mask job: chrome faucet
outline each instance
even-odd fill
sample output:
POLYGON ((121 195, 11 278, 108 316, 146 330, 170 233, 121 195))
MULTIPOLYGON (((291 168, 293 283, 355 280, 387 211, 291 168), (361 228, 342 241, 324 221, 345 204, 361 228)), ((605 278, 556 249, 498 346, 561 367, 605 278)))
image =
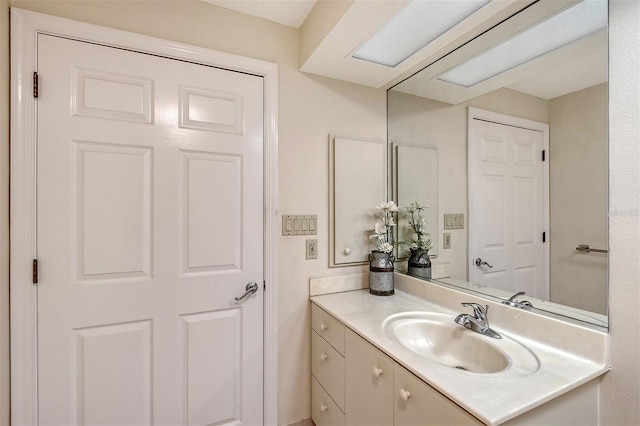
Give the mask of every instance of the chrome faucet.
POLYGON ((487 315, 489 307, 488 305, 484 307, 476 303, 468 303, 466 302, 461 305, 467 307, 472 307, 474 314, 473 316, 466 314, 459 314, 454 320, 455 323, 463 326, 484 335, 494 338, 501 338, 501 335, 490 328, 487 315))
POLYGON ((525 295, 525 291, 520 291, 522 292, 518 292, 512 296, 508 299, 503 301, 502 303, 513 307, 522 308, 529 307, 533 307, 532 303, 530 301, 524 300, 519 300, 519 296, 525 295))

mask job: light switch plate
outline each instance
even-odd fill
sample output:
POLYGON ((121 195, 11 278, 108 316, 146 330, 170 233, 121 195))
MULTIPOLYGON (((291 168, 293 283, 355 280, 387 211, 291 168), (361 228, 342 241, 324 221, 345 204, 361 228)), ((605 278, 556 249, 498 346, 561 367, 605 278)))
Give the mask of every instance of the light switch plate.
POLYGON ((307 240, 306 241, 306 259, 309 260, 317 259, 318 254, 317 239, 309 239, 307 240))
POLYGON ((450 249, 451 247, 451 233, 447 233, 449 232, 443 234, 443 249, 450 249))
POLYGON ((444 214, 444 230, 460 229, 464 229, 464 214, 444 214))
POLYGON ((283 215, 282 220, 282 236, 303 235, 317 235, 317 215, 283 215))

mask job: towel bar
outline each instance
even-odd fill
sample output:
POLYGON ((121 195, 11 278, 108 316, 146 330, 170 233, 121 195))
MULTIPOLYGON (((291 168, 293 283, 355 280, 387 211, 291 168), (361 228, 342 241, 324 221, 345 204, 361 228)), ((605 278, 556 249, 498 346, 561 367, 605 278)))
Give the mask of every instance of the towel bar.
POLYGON ((575 249, 578 251, 584 253, 596 252, 597 253, 608 253, 608 250, 604 249, 598 249, 590 248, 590 246, 586 244, 581 244, 575 249))

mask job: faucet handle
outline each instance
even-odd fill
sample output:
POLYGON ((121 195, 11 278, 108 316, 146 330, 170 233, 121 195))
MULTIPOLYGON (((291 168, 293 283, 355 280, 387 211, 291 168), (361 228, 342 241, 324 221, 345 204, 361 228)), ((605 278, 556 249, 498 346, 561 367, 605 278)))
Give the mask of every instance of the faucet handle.
POLYGON ((486 320, 488 311, 489 309, 489 305, 483 306, 477 303, 469 302, 464 302, 463 301, 462 306, 467 307, 472 307, 476 319, 486 320))
POLYGON ((509 298, 508 301, 518 303, 518 299, 520 295, 521 296, 527 294, 523 291, 519 291, 521 292, 518 292, 509 298))

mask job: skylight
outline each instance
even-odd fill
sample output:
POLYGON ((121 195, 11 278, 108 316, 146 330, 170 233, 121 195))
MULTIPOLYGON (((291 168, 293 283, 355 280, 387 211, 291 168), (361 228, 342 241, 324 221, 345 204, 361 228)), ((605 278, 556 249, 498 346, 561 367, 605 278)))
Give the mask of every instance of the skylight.
POLYGON ((371 38, 353 53, 351 57, 391 67, 396 66, 472 14, 491 0, 413 0, 371 38))

